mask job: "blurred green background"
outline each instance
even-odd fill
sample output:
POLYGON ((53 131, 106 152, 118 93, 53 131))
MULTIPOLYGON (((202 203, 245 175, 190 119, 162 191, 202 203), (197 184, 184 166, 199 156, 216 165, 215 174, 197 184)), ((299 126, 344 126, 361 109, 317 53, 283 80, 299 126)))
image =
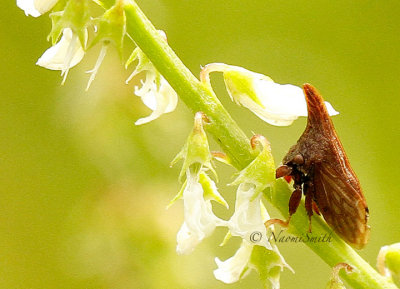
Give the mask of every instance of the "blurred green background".
MULTIPOLYGON (((255 272, 237 284, 226 285, 214 279, 212 272, 215 268, 214 257, 229 258, 240 244, 236 239, 223 248, 217 246, 226 232, 221 228, 188 256, 177 256, 175 252, 175 237, 183 219, 182 202, 165 211, 166 206, 179 188, 177 178, 179 167, 169 168, 169 163, 181 147, 192 126, 192 116, 183 103, 178 104, 177 111, 147 125, 136 127, 134 121, 150 112, 133 93, 133 83, 123 84, 131 70, 125 72, 114 50, 108 54, 90 91, 84 93, 88 76, 85 72, 93 67, 100 47, 93 48, 78 67, 71 70, 66 85, 61 87, 59 73, 35 66, 36 59, 49 47, 46 37, 51 27, 48 14, 38 18, 26 17, 13 1, 3 1, 0 17, 0 144, 0 288, 36 289, 57 288, 101 288, 120 289, 143 288, 262 288, 255 272)), ((363 187, 370 209, 371 239, 366 248, 359 253, 374 266, 379 247, 400 241, 399 218, 400 196, 399 177, 400 39, 400 1, 274 1, 266 0, 240 1, 140 0, 139 4, 156 26, 166 31, 171 46, 196 76, 201 66, 214 61, 237 65, 268 75, 278 82, 300 85, 306 82, 312 83, 341 114, 333 118, 339 135, 363 187)), ((230 103, 220 76, 214 76, 213 81, 218 95, 248 136, 254 132, 263 134, 270 140, 277 164, 301 134, 305 125, 304 118, 285 128, 273 127, 260 121, 251 113, 230 103)), ((281 277, 281 288, 324 288, 331 269, 303 244, 288 244, 279 247, 296 274, 284 271, 281 277)), ((233 207, 234 188, 225 187, 231 180, 232 169, 217 165, 221 177, 220 190, 233 207)), ((227 219, 232 212, 216 205, 215 212, 227 219)), ((280 216, 272 208, 271 215, 280 216)))

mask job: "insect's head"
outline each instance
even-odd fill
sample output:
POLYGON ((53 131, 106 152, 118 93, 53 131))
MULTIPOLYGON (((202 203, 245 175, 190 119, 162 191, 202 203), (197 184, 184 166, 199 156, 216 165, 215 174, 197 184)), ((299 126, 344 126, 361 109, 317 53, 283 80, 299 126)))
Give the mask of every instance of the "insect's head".
POLYGON ((293 170, 294 171, 301 171, 301 167, 304 163, 304 157, 300 154, 295 154, 291 159, 287 159, 286 163, 284 158, 284 164, 276 169, 276 178, 278 178, 292 175, 293 170))

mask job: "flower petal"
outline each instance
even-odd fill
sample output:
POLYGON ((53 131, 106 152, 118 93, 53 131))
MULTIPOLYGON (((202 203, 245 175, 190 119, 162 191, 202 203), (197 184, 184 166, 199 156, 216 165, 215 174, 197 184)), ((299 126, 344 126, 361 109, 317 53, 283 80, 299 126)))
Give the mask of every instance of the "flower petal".
POLYGON ((193 174, 188 170, 187 184, 183 192, 184 206, 184 222, 177 236, 177 252, 180 254, 190 254, 198 244, 206 237, 210 236, 216 227, 217 226, 221 226, 226 224, 226 222, 216 217, 212 211, 212 208, 210 200, 204 200, 202 185, 198 181, 198 174, 193 174))
POLYGON ((78 37, 74 35, 71 29, 65 28, 63 31, 63 35, 61 39, 58 43, 46 50, 42 56, 38 60, 36 64, 45 68, 53 70, 67 70, 72 67, 78 64, 82 59, 84 55, 84 51, 82 47, 78 37))
POLYGON ((233 236, 239 236, 251 243, 262 246, 270 250, 274 250, 268 240, 263 218, 261 212, 261 196, 260 192, 255 198, 256 189, 255 185, 247 183, 243 183, 238 187, 235 207, 235 211, 228 223, 229 230, 233 236))
POLYGON ((154 111, 147 117, 137 120, 135 124, 138 125, 144 124, 156 119, 162 115, 162 114, 172 112, 176 107, 178 98, 176 93, 168 83, 162 76, 161 79, 160 86, 158 90, 155 82, 151 83, 151 87, 148 87, 149 83, 147 79, 142 88, 134 91, 136 94, 141 97, 144 104, 154 111))
POLYGON ((190 254, 194 249, 202 240, 204 238, 201 238, 201 239, 190 231, 185 222, 184 222, 181 227, 177 235, 177 245, 176 250, 178 254, 190 254))
POLYGON ((243 240, 241 246, 237 251, 234 256, 222 262, 219 258, 214 258, 218 268, 213 272, 216 279, 228 284, 230 284, 239 281, 248 272, 247 267, 253 249, 253 245, 249 244, 247 241, 243 240))
MULTIPOLYGON (((263 120, 273 125, 280 126, 285 126, 289 125, 300 116, 307 116, 307 105, 303 91, 300 87, 289 84, 279 84, 274 82, 271 78, 239 67, 222 64, 212 64, 206 66, 205 74, 211 71, 223 71, 225 84, 232 101, 247 108, 263 120)), ((329 103, 325 102, 329 114, 334 115, 338 114, 329 103)))
MULTIPOLYGON (((264 108, 262 109, 259 108, 254 111, 258 116, 268 123, 278 126, 285 126, 289 125, 300 116, 307 116, 307 106, 303 90, 300 87, 289 84, 280 84, 273 82, 258 79, 254 81, 254 88, 258 97, 264 108)), ((327 102, 325 102, 329 115, 335 115, 339 113, 334 110, 331 104, 327 102)))
POLYGON ((27 16, 30 15, 34 17, 37 17, 45 13, 53 8, 54 6, 58 1, 59 0, 17 0, 17 6, 23 10, 27 16))

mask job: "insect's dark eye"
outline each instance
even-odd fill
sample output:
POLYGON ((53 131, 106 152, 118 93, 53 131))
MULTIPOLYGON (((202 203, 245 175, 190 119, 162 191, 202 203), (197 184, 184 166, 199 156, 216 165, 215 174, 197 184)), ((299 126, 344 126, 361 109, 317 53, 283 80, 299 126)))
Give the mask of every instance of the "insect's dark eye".
POLYGON ((283 165, 279 167, 278 167, 276 171, 276 178, 284 177, 285 176, 289 176, 292 172, 292 168, 288 166, 284 165, 283 165))
POLYGON ((295 156, 292 161, 295 164, 300 165, 304 164, 304 159, 302 155, 299 154, 295 156))

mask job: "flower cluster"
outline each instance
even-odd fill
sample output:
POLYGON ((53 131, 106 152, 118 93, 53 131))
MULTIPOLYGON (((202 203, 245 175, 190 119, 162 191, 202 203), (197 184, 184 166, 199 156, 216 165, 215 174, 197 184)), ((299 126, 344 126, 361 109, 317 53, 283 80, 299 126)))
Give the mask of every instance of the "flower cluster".
POLYGON ((263 191, 274 184, 275 176, 275 168, 270 149, 269 144, 265 138, 259 135, 252 138, 252 147, 258 154, 254 161, 241 171, 239 175, 231 185, 238 185, 235 209, 234 213, 229 220, 222 220, 212 212, 211 199, 227 207, 229 206, 218 191, 216 184, 211 179, 207 173, 212 171, 215 176, 216 174, 212 164, 212 159, 206 134, 204 130, 204 125, 208 120, 203 113, 197 112, 194 127, 183 149, 172 162, 173 164, 180 159, 184 160, 183 166, 181 170, 180 178, 184 183, 181 190, 171 202, 170 205, 179 199, 183 199, 184 205, 184 221, 177 235, 177 253, 182 254, 191 253, 198 244, 205 238, 211 235, 217 226, 226 227, 228 231, 224 244, 232 235, 242 238, 242 244, 234 256, 224 261, 217 258, 215 260, 218 267, 214 272, 215 278, 226 283, 232 283, 241 279, 253 268, 259 272, 266 288, 279 288, 279 276, 284 267, 291 269, 284 260, 275 244, 270 243, 264 222, 270 218, 262 202, 263 191))
MULTIPOLYGON (((80 63, 88 50, 98 44, 102 46, 94 67, 89 71, 90 75, 86 89, 89 89, 98 72, 110 45, 116 48, 121 58, 123 54, 124 40, 128 39, 126 31, 126 19, 124 7, 124 0, 117 0, 113 6, 98 17, 91 17, 89 6, 89 0, 17 0, 17 5, 24 10, 26 15, 37 17, 51 10, 52 28, 49 37, 52 41, 52 46, 45 51, 35 64, 48 69, 61 71, 62 84, 65 83, 69 70, 80 63), (94 36, 89 38, 89 28, 93 28, 94 36)), ((141 88, 135 87, 133 92, 142 99, 143 103, 153 111, 150 116, 137 120, 136 125, 144 124, 156 119, 165 113, 173 111, 177 104, 177 94, 164 78, 160 74, 143 52, 137 47, 126 63, 126 68, 133 62, 137 62, 136 68, 129 78, 127 82, 142 71, 146 72, 141 88)), ((165 33, 161 32, 163 37, 166 41, 165 33)))

